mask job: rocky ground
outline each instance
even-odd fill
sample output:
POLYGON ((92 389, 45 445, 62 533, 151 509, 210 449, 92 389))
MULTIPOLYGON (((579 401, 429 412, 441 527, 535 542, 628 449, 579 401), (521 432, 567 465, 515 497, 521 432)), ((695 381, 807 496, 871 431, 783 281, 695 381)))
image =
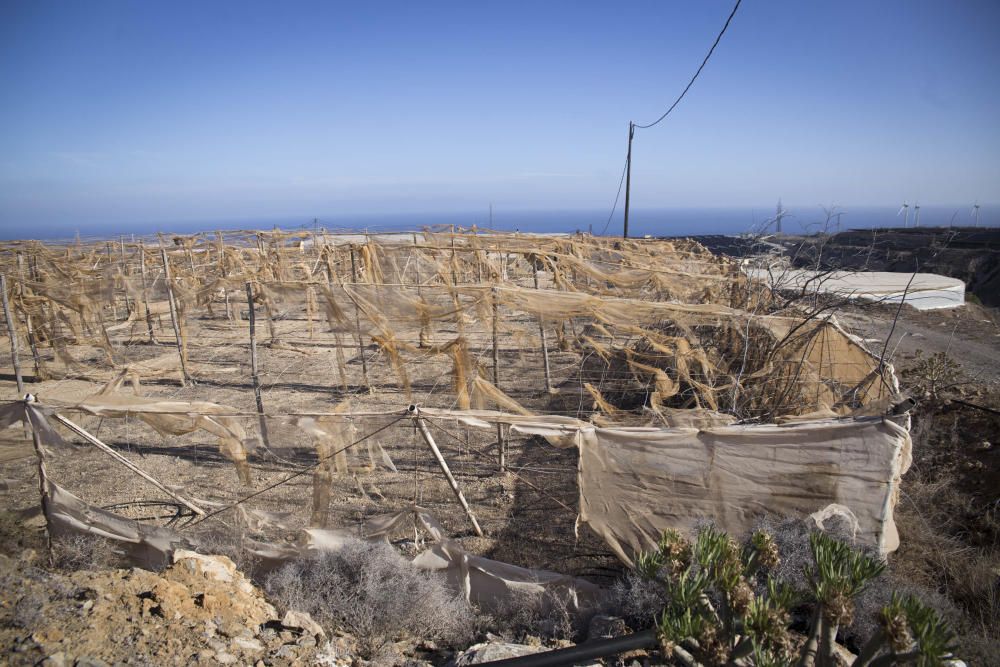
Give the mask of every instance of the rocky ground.
POLYGON ((6 665, 66 665, 89 666, 120 664, 194 665, 235 664, 244 665, 351 664, 353 652, 350 637, 330 637, 307 616, 293 611, 281 615, 225 556, 206 557, 190 552, 177 552, 174 564, 159 574, 135 568, 98 571, 53 572, 40 561, 45 558, 33 549, 16 557, 0 556, 0 579, 4 597, 0 601, 0 640, 6 665))

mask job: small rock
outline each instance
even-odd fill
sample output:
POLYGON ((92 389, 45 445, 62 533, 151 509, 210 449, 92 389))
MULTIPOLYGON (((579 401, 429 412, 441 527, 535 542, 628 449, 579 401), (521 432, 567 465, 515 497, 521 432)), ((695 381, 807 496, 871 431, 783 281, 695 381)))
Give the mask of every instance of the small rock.
POLYGON ((278 658, 286 658, 288 659, 296 657, 297 647, 292 644, 284 644, 275 651, 274 656, 278 658))
POLYGON ((221 641, 213 638, 214 639, 210 639, 206 642, 211 649, 216 652, 222 652, 226 651, 227 645, 221 641))
POLYGON ((322 627, 307 613, 294 610, 289 610, 282 619, 281 623, 283 627, 298 629, 315 637, 325 637, 326 635, 322 627))
POLYGON ((57 652, 45 658, 40 664, 44 667, 65 667, 67 663, 66 657, 63 652, 57 652))
POLYGON ((462 667, 505 659, 521 657, 538 653, 544 650, 541 646, 530 646, 501 642, 485 642, 470 647, 456 656, 453 663, 454 667, 462 667))
POLYGON ((255 639, 249 638, 238 637, 232 640, 231 646, 246 652, 259 652, 264 650, 264 647, 262 643, 255 639))
POLYGON ((317 644, 316 640, 313 636, 309 635, 303 635, 296 643, 299 647, 306 648, 314 648, 317 644))
POLYGON ((229 653, 222 652, 216 654, 214 659, 221 664, 231 664, 235 663, 239 660, 236 656, 229 653))
POLYGON ((97 658, 89 656, 81 656, 74 662, 74 667, 108 667, 109 664, 97 658))

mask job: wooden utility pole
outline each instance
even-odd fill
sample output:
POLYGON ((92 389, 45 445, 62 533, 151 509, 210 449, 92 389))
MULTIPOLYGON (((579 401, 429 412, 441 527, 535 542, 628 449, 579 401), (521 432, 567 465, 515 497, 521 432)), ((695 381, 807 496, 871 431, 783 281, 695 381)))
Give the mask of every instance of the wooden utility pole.
POLYGON ((626 181, 624 211, 623 238, 628 238, 629 234, 628 230, 630 205, 630 188, 631 168, 632 144, 635 127, 634 123, 630 121, 628 133, 628 144, 626 166, 626 181))
POLYGON ((252 382, 259 422, 260 433, 263 444, 266 449, 270 449, 267 427, 262 398, 258 369, 258 365, 255 330, 255 319, 254 300, 252 284, 249 280, 246 284, 246 290, 248 305, 249 331, 250 337, 250 351, 252 382))
POLYGON ((7 293, 7 283, 5 275, 0 275, 0 295, 2 295, 2 305, 11 346, 12 363, 15 374, 18 396, 21 397, 25 393, 19 358, 18 339, 9 305, 7 293))

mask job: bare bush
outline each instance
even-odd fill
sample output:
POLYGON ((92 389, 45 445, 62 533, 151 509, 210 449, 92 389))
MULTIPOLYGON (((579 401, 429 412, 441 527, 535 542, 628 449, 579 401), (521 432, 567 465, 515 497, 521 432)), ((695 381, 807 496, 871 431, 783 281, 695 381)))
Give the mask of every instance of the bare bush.
POLYGON ((260 563, 260 558, 249 549, 242 534, 235 531, 221 530, 212 531, 198 536, 195 550, 205 555, 220 555, 228 557, 236 566, 242 572, 248 577, 253 578, 257 576, 260 563))
POLYGON ((589 618, 576 613, 573 609, 568 592, 556 590, 545 592, 512 589, 509 596, 500 601, 491 619, 491 630, 509 641, 521 642, 530 635, 545 640, 575 640, 586 627, 589 618))
POLYGON ((52 543, 55 567, 66 571, 87 570, 95 571, 116 568, 122 565, 122 553, 116 550, 114 543, 110 540, 94 535, 79 533, 74 533, 55 538, 52 543))
POLYGON ((608 612, 623 619, 632 629, 643 629, 654 625, 667 602, 666 590, 659 582, 642 576, 630 569, 624 577, 616 581, 609 593, 608 612))
POLYGON ((470 640, 475 627, 475 611, 462 597, 449 589, 443 577, 437 574, 420 571, 386 544, 349 539, 340 550, 289 563, 269 576, 265 584, 266 591, 284 608, 305 611, 327 628, 341 628, 355 635, 362 650, 371 659, 386 658, 392 651, 391 642, 407 637, 456 644, 470 640))
POLYGON ((945 352, 938 352, 924 357, 922 350, 917 350, 915 360, 903 373, 904 380, 924 395, 932 399, 937 399, 941 393, 951 389, 962 383, 965 377, 962 367, 958 362, 945 352))

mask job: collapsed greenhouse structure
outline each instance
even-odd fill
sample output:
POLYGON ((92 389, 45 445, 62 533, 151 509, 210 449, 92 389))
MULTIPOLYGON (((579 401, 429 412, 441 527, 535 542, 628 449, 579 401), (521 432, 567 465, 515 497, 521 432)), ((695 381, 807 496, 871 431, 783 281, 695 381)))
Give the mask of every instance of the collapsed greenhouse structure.
POLYGON ((373 235, 273 231, 62 244, 7 243, 0 254, 13 355, 0 363, 34 379, 0 408, 5 443, 37 458, 40 483, 36 492, 50 531, 90 532, 117 541, 139 563, 163 562, 177 548, 197 547, 222 526, 238 530, 241 545, 266 568, 315 550, 336 549, 347 535, 379 540, 409 534, 417 566, 443 571, 471 599, 487 604, 515 588, 559 586, 586 597, 598 588, 586 579, 602 556, 628 564, 670 527, 689 533, 706 519, 739 536, 767 517, 846 517, 858 543, 889 553, 899 545, 892 514, 910 448, 907 416, 890 414, 899 388, 892 368, 836 322, 831 301, 811 292, 792 299, 693 242, 448 231, 373 235))

